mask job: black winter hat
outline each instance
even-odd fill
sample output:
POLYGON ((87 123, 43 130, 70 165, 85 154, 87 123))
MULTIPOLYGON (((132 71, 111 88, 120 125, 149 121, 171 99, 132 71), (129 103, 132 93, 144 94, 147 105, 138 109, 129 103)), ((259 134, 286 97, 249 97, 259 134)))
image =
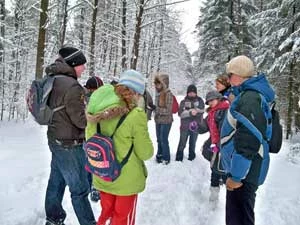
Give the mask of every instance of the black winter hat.
POLYGON ((187 94, 191 92, 193 92, 197 94, 197 87, 194 85, 192 84, 188 86, 187 90, 187 94))
POLYGON ((102 86, 103 86, 103 81, 97 76, 93 76, 89 78, 86 83, 85 86, 88 89, 97 89, 102 86))
POLYGON ((85 57, 81 50, 78 49, 73 47, 64 47, 59 50, 59 54, 63 59, 64 57, 65 62, 72 67, 85 64, 87 62, 85 57))
POLYGON ((206 104, 208 104, 209 101, 216 99, 221 99, 224 97, 217 91, 210 91, 206 94, 205 103, 206 104))

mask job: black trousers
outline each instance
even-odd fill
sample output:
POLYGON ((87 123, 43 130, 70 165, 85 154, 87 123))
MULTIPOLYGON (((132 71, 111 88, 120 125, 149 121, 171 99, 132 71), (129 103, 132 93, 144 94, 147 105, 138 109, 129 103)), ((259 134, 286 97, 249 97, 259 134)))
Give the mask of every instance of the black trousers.
POLYGON ((227 189, 226 198, 226 225, 254 225, 255 223, 254 207, 255 203, 256 191, 258 187, 259 186, 248 183, 244 183, 240 188, 236 189, 233 191, 228 191, 227 189))

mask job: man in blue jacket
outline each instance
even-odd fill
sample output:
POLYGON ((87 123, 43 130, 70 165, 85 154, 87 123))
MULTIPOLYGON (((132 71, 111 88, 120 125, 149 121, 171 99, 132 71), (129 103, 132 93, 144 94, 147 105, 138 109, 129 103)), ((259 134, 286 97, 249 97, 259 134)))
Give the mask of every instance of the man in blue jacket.
POLYGON ((263 184, 267 174, 269 165, 269 147, 265 137, 270 137, 270 126, 267 119, 270 114, 268 106, 274 99, 275 94, 266 79, 265 75, 261 73, 255 75, 253 62, 247 57, 242 55, 234 58, 226 65, 226 71, 229 76, 235 98, 231 105, 226 117, 223 123, 221 133, 221 160, 227 175, 226 185, 227 189, 226 200, 226 225, 254 225, 254 210, 256 191, 259 185, 263 184))

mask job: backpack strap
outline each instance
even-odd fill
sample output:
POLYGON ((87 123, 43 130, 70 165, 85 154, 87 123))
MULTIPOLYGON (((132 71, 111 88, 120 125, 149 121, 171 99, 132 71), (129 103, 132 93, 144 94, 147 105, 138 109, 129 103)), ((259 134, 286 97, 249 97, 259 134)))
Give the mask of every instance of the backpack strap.
MULTIPOLYGON (((261 109, 263 110, 267 123, 266 132, 266 136, 262 134, 250 120, 249 120, 243 115, 235 110, 237 103, 242 95, 239 96, 235 99, 238 101, 234 101, 229 109, 231 114, 233 115, 235 119, 246 127, 247 127, 250 132, 256 137, 261 144, 263 144, 264 141, 268 143, 270 139, 271 135, 272 125, 270 122, 271 117, 270 110, 268 103, 266 101, 265 97, 261 94, 259 92, 260 97, 262 101, 261 105, 261 109)), ((261 155, 262 156, 263 156, 262 152, 261 155)))
MULTIPOLYGON (((118 122, 114 131, 110 137, 110 138, 114 138, 113 137, 116 131, 124 121, 127 116, 127 114, 123 114, 125 115, 121 116, 120 120, 118 122)), ((100 123, 97 123, 97 133, 101 133, 101 128, 100 123)))

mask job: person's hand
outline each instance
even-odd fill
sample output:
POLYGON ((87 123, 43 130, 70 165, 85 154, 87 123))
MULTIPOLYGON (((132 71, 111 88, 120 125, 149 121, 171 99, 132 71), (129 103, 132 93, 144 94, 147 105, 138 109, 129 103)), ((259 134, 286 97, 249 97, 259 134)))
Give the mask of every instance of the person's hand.
POLYGON ((227 190, 232 191, 235 189, 240 188, 243 184, 241 182, 237 182, 233 180, 231 179, 233 178, 228 177, 226 181, 226 186, 227 190))
POLYGON ((193 109, 191 111, 191 115, 194 116, 198 115, 197 114, 197 110, 193 109))
POLYGON ((211 144, 210 147, 211 152, 215 153, 219 152, 219 149, 217 145, 215 144, 211 144))

